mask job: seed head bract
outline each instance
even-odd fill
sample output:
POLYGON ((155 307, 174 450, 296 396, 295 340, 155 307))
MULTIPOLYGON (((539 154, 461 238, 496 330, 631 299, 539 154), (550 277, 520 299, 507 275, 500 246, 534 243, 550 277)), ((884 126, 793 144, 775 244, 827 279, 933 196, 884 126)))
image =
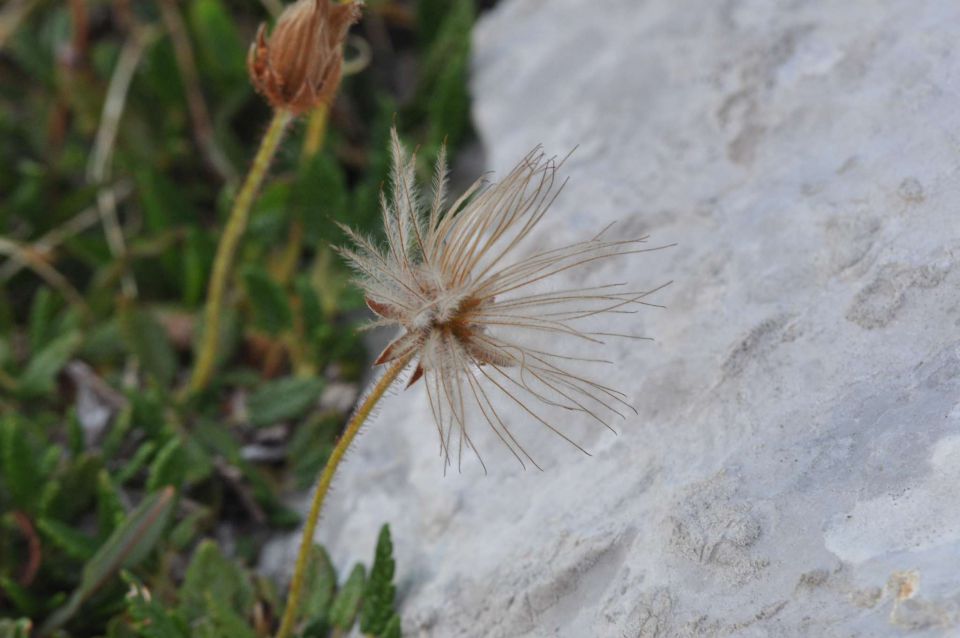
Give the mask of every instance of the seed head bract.
POLYGON ((375 363, 410 361, 415 365, 409 384, 423 379, 446 465, 456 456, 459 467, 465 447, 473 450, 484 464, 471 436, 477 426, 489 427, 524 467, 527 462, 540 467, 515 434, 516 421, 507 422, 502 406, 515 405, 510 414, 547 428, 582 450, 546 413, 555 408, 581 414, 609 428, 610 419, 633 409, 620 391, 578 373, 585 363, 602 362, 605 339, 631 336, 590 332, 583 322, 607 313, 630 316, 653 290, 632 290, 622 282, 566 288, 558 276, 595 262, 657 249, 645 247, 646 237, 611 239, 609 229, 576 244, 524 254, 521 244, 544 218, 562 186, 556 175, 561 162, 537 148, 528 153, 502 180, 489 186, 480 179, 452 204, 447 204, 447 169, 443 150, 439 154, 430 196, 422 196, 415 182, 415 159, 392 133, 393 166, 389 194, 380 194, 386 246, 345 228, 356 247, 340 250, 356 271, 368 305, 378 318, 374 325, 398 326, 400 333, 382 352, 375 363), (586 358, 564 353, 564 342, 585 341, 597 355, 586 358))

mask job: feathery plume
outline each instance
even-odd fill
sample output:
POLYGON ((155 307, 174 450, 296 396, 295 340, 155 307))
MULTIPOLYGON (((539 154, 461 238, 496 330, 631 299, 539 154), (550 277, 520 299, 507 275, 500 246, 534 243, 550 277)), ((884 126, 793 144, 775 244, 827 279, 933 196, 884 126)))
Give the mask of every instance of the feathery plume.
POLYGON ((562 187, 555 174, 562 163, 534 148, 501 182, 488 186, 480 179, 450 206, 446 206, 447 168, 443 150, 438 158, 430 202, 423 202, 415 182, 415 160, 392 131, 393 165, 390 196, 380 195, 387 244, 383 247, 345 227, 356 248, 340 250, 356 271, 369 308, 380 318, 371 325, 398 326, 402 331, 377 358, 376 365, 408 358, 417 362, 408 386, 423 378, 438 433, 446 467, 455 453, 459 467, 465 446, 473 450, 486 468, 472 440, 468 412, 477 413, 524 467, 527 462, 540 467, 519 442, 495 405, 503 401, 517 405, 524 414, 586 452, 542 414, 546 406, 582 413, 609 428, 608 419, 632 409, 623 393, 570 370, 600 359, 586 359, 536 347, 530 338, 535 332, 555 340, 583 340, 601 347, 605 337, 623 336, 586 331, 580 321, 608 313, 632 313, 655 290, 629 291, 620 283, 542 291, 542 284, 555 276, 600 260, 658 249, 643 247, 647 238, 611 239, 603 232, 585 241, 516 258, 517 248, 543 218, 562 187))

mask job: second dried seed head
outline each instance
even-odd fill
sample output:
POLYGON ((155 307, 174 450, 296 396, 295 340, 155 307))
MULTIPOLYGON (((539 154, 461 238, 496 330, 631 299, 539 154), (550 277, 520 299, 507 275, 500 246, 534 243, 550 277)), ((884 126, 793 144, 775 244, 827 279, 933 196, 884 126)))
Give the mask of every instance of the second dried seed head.
POLYGON ((275 109, 284 109, 298 115, 331 101, 340 83, 343 61, 342 45, 350 26, 360 18, 362 2, 335 3, 330 0, 299 0, 284 10, 270 35, 266 36, 266 25, 261 25, 248 53, 248 68, 253 84, 275 109))

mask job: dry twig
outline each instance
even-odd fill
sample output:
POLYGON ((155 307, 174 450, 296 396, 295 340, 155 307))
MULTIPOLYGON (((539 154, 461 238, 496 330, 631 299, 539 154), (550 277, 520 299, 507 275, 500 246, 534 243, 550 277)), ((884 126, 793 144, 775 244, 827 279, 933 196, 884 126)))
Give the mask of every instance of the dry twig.
MULTIPOLYGON (((147 46, 156 36, 155 30, 149 27, 141 28, 135 27, 122 50, 109 85, 99 126, 87 168, 87 178, 90 183, 99 185, 104 183, 110 176, 110 161, 113 155, 120 121, 124 110, 129 89, 134 73, 147 46)), ((110 190, 101 190, 97 198, 98 208, 110 249, 115 258, 123 258, 126 252, 125 242, 116 209, 116 199, 110 190)), ((137 286, 130 271, 124 274, 122 283, 123 293, 133 299, 137 294, 137 286)))
POLYGON ((10 0, 0 12, 0 49, 2 49, 11 35, 15 32, 19 25, 26 17, 30 12, 40 4, 40 0, 10 0))
POLYGON ((79 308, 87 315, 89 310, 83 297, 63 275, 28 247, 8 238, 0 237, 0 255, 5 255, 12 260, 30 269, 65 297, 67 301, 79 308))
MULTIPOLYGON (((23 246, 24 250, 42 260, 48 260, 52 251, 67 239, 71 238, 98 223, 100 219, 100 213, 95 205, 84 210, 60 226, 52 229, 35 241, 23 246)), ((27 265, 23 261, 12 259, 0 267, 0 282, 7 282, 27 265)), ((109 188, 115 201, 120 202, 126 199, 132 193, 132 185, 125 180, 109 188)))

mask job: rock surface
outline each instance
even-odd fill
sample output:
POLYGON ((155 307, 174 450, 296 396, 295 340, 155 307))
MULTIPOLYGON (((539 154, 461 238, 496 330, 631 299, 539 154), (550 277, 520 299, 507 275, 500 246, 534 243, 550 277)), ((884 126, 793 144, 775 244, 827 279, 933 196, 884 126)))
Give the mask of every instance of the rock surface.
MULTIPOLYGON (((536 239, 558 245, 620 219, 624 232, 646 232, 676 248, 636 258, 627 277, 643 287, 674 279, 656 298, 669 309, 649 309, 629 320, 658 341, 612 345, 604 354, 618 363, 606 373, 640 411, 617 425, 620 436, 583 424, 592 458, 523 423, 545 472, 522 471, 492 448, 486 477, 474 461, 444 477, 423 387, 387 399, 345 465, 318 535, 344 563, 370 557, 379 523, 389 521, 394 533, 406 635, 415 637, 892 636, 960 635, 960 51, 957 46, 960 5, 955 0, 902 2, 597 0, 505 0, 480 23, 475 36, 474 114, 492 168, 500 175, 537 142, 559 155, 579 144, 563 171, 571 180, 536 239)), ((503 407, 510 420, 523 422, 524 413, 503 407)))

